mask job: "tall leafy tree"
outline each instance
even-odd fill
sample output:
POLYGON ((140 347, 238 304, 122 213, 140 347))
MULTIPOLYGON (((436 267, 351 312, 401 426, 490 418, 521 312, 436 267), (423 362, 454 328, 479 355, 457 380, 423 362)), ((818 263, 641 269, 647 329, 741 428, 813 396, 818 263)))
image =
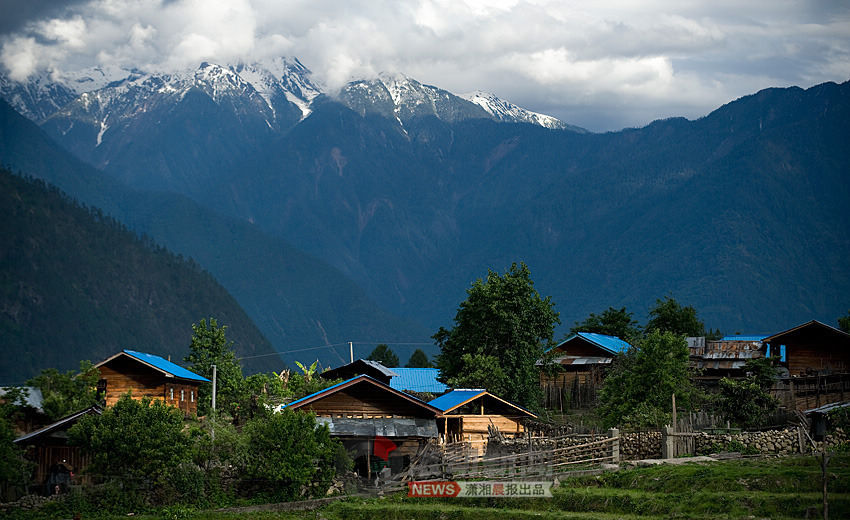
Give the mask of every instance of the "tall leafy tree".
POLYGON ((92 458, 88 469, 91 473, 120 480, 127 486, 156 486, 166 483, 169 473, 182 462, 189 460, 189 440, 183 431, 183 413, 159 400, 144 399, 137 400, 126 394, 113 406, 103 411, 102 415, 87 415, 69 430, 70 442, 79 446, 92 458))
POLYGON ((436 361, 444 381, 453 386, 470 386, 483 387, 507 399, 527 407, 538 407, 540 398, 539 371, 535 364, 543 355, 545 348, 551 345, 555 325, 561 322, 550 297, 543 298, 534 287, 529 268, 523 263, 513 265, 502 275, 489 269, 486 280, 477 279, 467 291, 467 298, 460 305, 454 319, 454 326, 449 330, 441 327, 433 337, 441 351, 436 361))
POLYGON ((42 410, 53 420, 57 420, 65 416, 92 406, 98 403, 96 387, 100 374, 90 361, 80 361, 80 371, 69 371, 63 374, 54 368, 43 369, 40 374, 29 380, 27 384, 40 389, 42 393, 42 410))
POLYGON ((654 330, 692 337, 701 336, 705 336, 705 327, 703 322, 698 319, 696 310, 690 306, 683 306, 674 299, 668 296, 662 300, 657 298, 655 306, 649 312, 649 320, 646 326, 647 331, 654 330))
POLYGON ((570 334, 574 334, 578 332, 587 332, 603 334, 620 338, 628 342, 632 342, 639 338, 641 331, 640 325, 633 317, 633 313, 627 311, 625 307, 618 309, 610 307, 598 315, 591 313, 583 322, 575 322, 575 326, 571 329, 570 334))
POLYGON ((400 362, 398 357, 392 349, 387 344, 378 344, 370 354, 367 360, 377 361, 386 367, 398 367, 400 362))
POLYGON ((406 368, 432 368, 433 366, 428 357, 422 349, 416 349, 411 355, 405 367, 406 368))
MULTIPOLYGON (((217 393, 217 408, 227 411, 238 423, 242 402, 246 397, 246 390, 241 366, 236 359, 232 341, 226 339, 226 325, 219 326, 216 319, 211 317, 208 323, 206 319, 192 325, 193 332, 189 352, 184 361, 191 364, 190 369, 196 373, 212 380, 212 366, 216 365, 217 393)), ((199 389, 198 414, 203 415, 209 413, 211 405, 212 383, 204 383, 199 389)))
POLYGON ((618 356, 611 372, 607 375, 599 396, 600 403, 599 412, 605 426, 660 426, 669 420, 669 414, 672 409, 672 395, 676 394, 677 406, 689 407, 696 394, 689 377, 689 354, 686 341, 682 335, 652 329, 644 338, 638 341, 625 353, 618 356))

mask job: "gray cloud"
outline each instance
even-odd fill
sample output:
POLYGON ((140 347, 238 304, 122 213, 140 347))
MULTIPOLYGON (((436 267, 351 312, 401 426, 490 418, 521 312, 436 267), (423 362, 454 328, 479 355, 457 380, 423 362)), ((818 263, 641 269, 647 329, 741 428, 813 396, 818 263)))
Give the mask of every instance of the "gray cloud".
POLYGON ((698 117, 728 101, 769 86, 810 85, 828 80, 844 81, 850 78, 850 9, 841 1, 764 0, 742 3, 730 0, 621 2, 616 0, 585 3, 550 0, 355 0, 316 2, 312 0, 230 0, 226 2, 203 0, 91 0, 84 2, 49 2, 27 11, 25 1, 3 2, 3 12, 15 12, 6 19, 0 40, 0 63, 16 79, 40 70, 66 71, 93 65, 167 70, 195 66, 202 60, 225 62, 286 55, 297 56, 330 88, 383 70, 403 72, 419 80, 461 93, 481 88, 526 107, 597 131, 644 125, 656 118, 675 116, 698 117))

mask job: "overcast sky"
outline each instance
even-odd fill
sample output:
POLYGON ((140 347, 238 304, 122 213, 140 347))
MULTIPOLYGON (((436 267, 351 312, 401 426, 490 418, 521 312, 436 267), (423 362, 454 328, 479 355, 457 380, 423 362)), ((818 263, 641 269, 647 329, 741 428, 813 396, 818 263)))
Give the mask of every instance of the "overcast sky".
POLYGON ((18 80, 40 69, 64 71, 97 65, 131 67, 157 72, 198 65, 202 61, 229 63, 279 56, 297 56, 328 89, 383 71, 396 71, 457 93, 485 90, 525 107, 595 131, 616 130, 674 116, 699 117, 733 99, 773 86, 810 86, 826 81, 842 82, 850 79, 850 2, 839 0, 723 0, 701 1, 675 0, 518 1, 506 0, 333 0, 94 0, 90 1, 0 0, 0 61, 5 73, 18 80))

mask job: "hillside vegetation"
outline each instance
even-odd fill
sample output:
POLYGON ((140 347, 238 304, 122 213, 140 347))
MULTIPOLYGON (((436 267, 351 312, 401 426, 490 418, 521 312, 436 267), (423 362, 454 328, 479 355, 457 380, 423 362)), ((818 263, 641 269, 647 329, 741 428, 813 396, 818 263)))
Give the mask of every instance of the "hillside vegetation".
MULTIPOLYGON (((150 352, 180 360, 188 350, 192 332, 191 325, 204 317, 215 316, 220 322, 228 325, 240 356, 272 352, 272 347, 233 298, 212 276, 193 261, 174 254, 146 239, 142 239, 99 210, 82 207, 43 181, 26 180, 3 169, 0 173, 0 235, 4 240, 0 252, 0 333, 4 363, 0 364, 0 383, 19 384, 43 368, 54 367, 63 370, 75 368, 79 359, 101 360, 124 348, 150 352)), ((268 358, 252 364, 267 367, 268 358)))

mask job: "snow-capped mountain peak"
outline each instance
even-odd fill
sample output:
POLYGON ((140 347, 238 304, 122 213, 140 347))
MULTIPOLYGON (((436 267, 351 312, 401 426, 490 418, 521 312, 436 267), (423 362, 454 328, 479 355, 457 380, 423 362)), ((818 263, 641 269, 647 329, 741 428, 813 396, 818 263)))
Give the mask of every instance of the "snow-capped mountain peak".
POLYGON ((566 124, 554 117, 530 111, 520 107, 508 101, 499 98, 491 93, 480 91, 459 95, 463 98, 481 107, 496 120, 506 122, 520 122, 529 123, 552 129, 558 129, 571 128, 566 124))

